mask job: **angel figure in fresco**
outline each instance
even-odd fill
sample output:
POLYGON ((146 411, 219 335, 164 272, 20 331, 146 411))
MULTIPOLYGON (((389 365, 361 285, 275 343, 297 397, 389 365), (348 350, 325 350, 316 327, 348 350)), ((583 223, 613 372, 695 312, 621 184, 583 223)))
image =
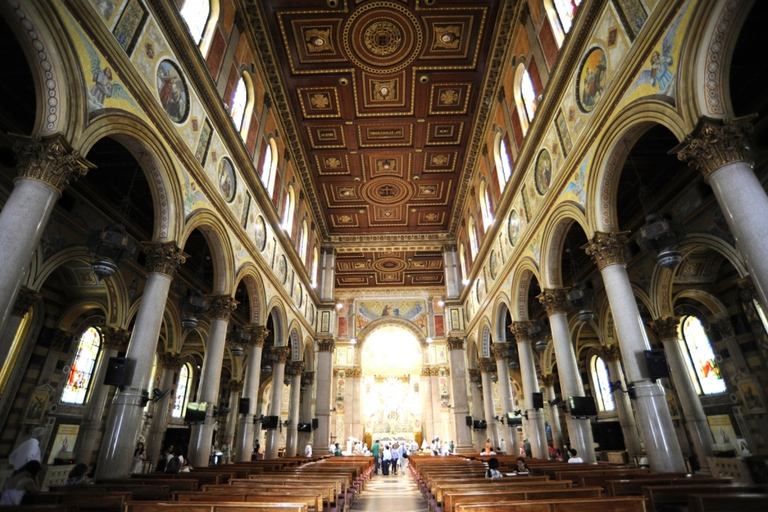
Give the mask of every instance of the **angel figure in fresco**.
POLYGON ((649 84, 654 88, 658 88, 658 92, 663 95, 674 97, 675 83, 675 75, 672 69, 674 62, 672 55, 674 48, 674 41, 677 29, 682 17, 680 14, 670 27, 662 42, 661 51, 657 50, 652 53, 649 61, 650 67, 643 70, 638 77, 630 90, 631 91, 643 84, 649 84))
POLYGON ((104 103, 107 98, 124 99, 132 102, 132 99, 124 88, 119 82, 113 81, 113 73, 109 67, 102 67, 100 57, 94 48, 86 44, 86 48, 90 59, 90 68, 92 79, 94 84, 89 91, 89 107, 91 111, 104 108, 104 103))

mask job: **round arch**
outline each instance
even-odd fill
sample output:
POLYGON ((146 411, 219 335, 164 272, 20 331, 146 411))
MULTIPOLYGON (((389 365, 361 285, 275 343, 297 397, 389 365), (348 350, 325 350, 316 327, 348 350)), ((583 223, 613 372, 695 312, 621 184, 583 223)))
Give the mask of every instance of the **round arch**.
POLYGON ((289 335, 288 337, 287 344, 291 350, 288 361, 301 360, 301 356, 303 352, 303 347, 302 343, 303 339, 301 335, 301 327, 297 321, 293 319, 288 328, 289 335), (298 354, 298 358, 294 359, 293 354, 298 354))
POLYGON ((528 292, 531 281, 531 277, 535 277, 541 283, 539 272, 534 261, 529 258, 525 258, 518 266, 515 273, 516 277, 511 288, 512 292, 512 307, 511 316, 514 321, 521 321, 528 320, 528 292))
POLYGON ((544 230, 540 265, 542 277, 541 288, 559 288, 563 287, 562 278, 561 258, 564 248, 565 238, 573 223, 577 223, 584 232, 588 241, 594 234, 589 230, 587 220, 579 206, 574 203, 567 202, 558 206, 550 217, 544 230))
POLYGON ((234 255, 232 251, 232 244, 226 229, 214 212, 206 210, 201 210, 192 214, 184 231, 183 241, 184 245, 192 232, 197 229, 202 233, 211 251, 214 270, 213 290, 214 294, 234 294, 234 255))
POLYGON ((427 347, 426 336, 422 330, 417 325, 410 321, 405 319, 391 316, 385 316, 377 319, 371 322, 357 334, 357 343, 360 351, 361 351, 368 337, 375 331, 382 327, 389 326, 397 326, 411 333, 418 341, 423 350, 427 347))
POLYGON ((266 302, 265 291, 263 280, 256 265, 251 262, 246 262, 237 273, 234 280, 236 290, 241 280, 247 289, 249 300, 250 310, 248 314, 249 321, 252 323, 265 323, 264 310, 263 306, 266 302))
POLYGON ((285 335, 287 322, 285 307, 280 299, 274 298, 270 303, 267 308, 269 312, 265 317, 265 326, 270 316, 272 318, 273 326, 273 333, 274 346, 286 346, 287 339, 285 335))

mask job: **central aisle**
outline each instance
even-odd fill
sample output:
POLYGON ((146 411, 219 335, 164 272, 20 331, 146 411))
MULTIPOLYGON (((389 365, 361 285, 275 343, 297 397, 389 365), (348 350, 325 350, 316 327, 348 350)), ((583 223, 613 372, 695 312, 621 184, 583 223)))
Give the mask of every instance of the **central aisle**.
POLYGON ((356 512, 428 512, 427 505, 410 470, 405 470, 405 474, 389 475, 374 475, 367 483, 365 488, 355 500, 350 510, 356 512))

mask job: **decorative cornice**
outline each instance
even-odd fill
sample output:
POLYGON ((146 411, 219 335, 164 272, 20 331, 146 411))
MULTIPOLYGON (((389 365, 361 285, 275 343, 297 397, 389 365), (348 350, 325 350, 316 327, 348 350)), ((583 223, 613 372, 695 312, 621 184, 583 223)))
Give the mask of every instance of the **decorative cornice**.
POLYGON ((624 253, 627 245, 627 237, 625 232, 619 232, 603 233, 597 232, 593 241, 583 247, 586 253, 591 257, 600 270, 610 265, 618 264, 625 265, 624 253))
POLYGON ((169 352, 166 352, 159 354, 159 360, 163 368, 167 370, 176 370, 181 366, 181 362, 182 358, 181 354, 169 352))
POLYGON ((228 320, 232 312, 237 308, 238 303, 232 296, 224 294, 226 295, 206 295, 206 297, 209 301, 208 313, 212 319, 228 320))
POLYGON ((150 242, 142 242, 142 249, 146 256, 146 268, 148 272, 161 273, 173 277, 177 271, 179 266, 185 262, 188 255, 183 252, 174 242, 160 242, 156 243, 150 242))
POLYGON ((228 382, 228 386, 230 393, 239 393, 242 391, 243 387, 243 381, 239 380, 231 380, 228 382))
POLYGON ((492 372, 496 370, 496 363, 493 359, 489 358, 478 358, 477 363, 481 373, 487 373, 492 372))
POLYGON ((275 362, 279 364, 285 364, 287 359, 290 354, 290 347, 286 346, 280 346, 278 347, 273 347, 272 352, 275 357, 275 362))
POLYGON ((11 312, 12 316, 22 317, 26 314, 30 307, 38 300, 42 298, 42 295, 25 286, 22 286, 14 302, 11 312))
POLYGON ((561 288, 559 289, 544 289, 537 297, 546 310, 548 315, 552 315, 558 313, 567 313, 567 290, 561 288))
POLYGON ((102 328, 102 332, 106 348, 115 350, 119 352, 122 352, 126 350, 129 342, 130 341, 131 331, 116 327, 109 326, 102 328))
POLYGON ((447 346, 450 351, 457 350, 464 350, 464 337, 454 337, 452 336, 447 338, 447 346))
POLYGON ((253 324, 247 327, 247 329, 250 334, 248 345, 251 346, 263 347, 264 342, 270 331, 265 326, 253 324))
POLYGON ((318 352, 333 352, 335 348, 335 340, 332 338, 325 339, 318 339, 318 352))
POLYGON ((23 179, 38 181, 55 188, 60 195, 70 182, 86 175, 89 169, 92 169, 96 166, 80 156, 78 151, 72 150, 65 138, 60 133, 52 136, 32 138, 21 136, 15 136, 14 150, 16 153, 18 173, 16 180, 23 179))
POLYGON ((749 157, 750 149, 750 136, 754 129, 751 121, 755 116, 751 115, 735 119, 725 119, 721 121, 704 117, 700 121, 695 131, 686 138, 683 143, 673 149, 670 153, 676 153, 680 161, 687 161, 689 166, 695 167, 702 175, 706 184, 714 172, 726 165, 738 162, 745 162, 752 167, 753 163, 749 157))
POLYGON ((530 341, 530 330, 534 323, 535 322, 529 321, 515 321, 509 326, 512 330, 515 336, 515 340, 519 343, 523 342, 530 341))
POLYGON ((509 343, 494 343, 491 345, 491 349, 496 361, 506 360, 507 356, 509 352, 509 343))
POLYGON ((653 320, 650 325, 653 331, 656 333, 660 340, 669 340, 678 338, 678 332, 679 318, 675 317, 664 317, 653 320))
POLYGON ((65 330, 61 329, 55 329, 52 336, 51 341, 50 350, 59 352, 63 350, 63 349, 66 344, 71 342, 73 338, 73 334, 65 330))
POLYGON ((601 353, 602 357, 608 362, 612 362, 620 360, 621 354, 619 346, 614 344, 615 345, 607 345, 601 348, 601 353))

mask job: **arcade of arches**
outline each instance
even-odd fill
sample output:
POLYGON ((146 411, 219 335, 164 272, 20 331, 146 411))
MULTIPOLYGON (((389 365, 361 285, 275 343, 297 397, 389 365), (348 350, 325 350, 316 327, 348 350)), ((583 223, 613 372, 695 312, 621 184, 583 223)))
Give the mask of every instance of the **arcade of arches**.
POLYGON ((385 439, 452 440, 460 453, 481 451, 486 439, 516 454, 528 439, 534 457, 548 457, 548 445, 575 447, 585 461, 645 459, 657 471, 718 471, 723 461, 750 464, 768 457, 768 165, 768 61, 755 57, 755 49, 768 46, 766 3, 753 0, 433 0, 382 1, 184 0, 3 0, 0 4, 0 412, 0 459, 40 427, 47 482, 62 477, 71 461, 86 462, 98 477, 120 478, 135 470, 132 451, 140 440, 153 462, 167 443, 182 447, 193 465, 205 465, 219 452, 225 460, 248 461, 257 442, 265 458, 301 454, 308 443, 322 456, 332 444, 385 439))

